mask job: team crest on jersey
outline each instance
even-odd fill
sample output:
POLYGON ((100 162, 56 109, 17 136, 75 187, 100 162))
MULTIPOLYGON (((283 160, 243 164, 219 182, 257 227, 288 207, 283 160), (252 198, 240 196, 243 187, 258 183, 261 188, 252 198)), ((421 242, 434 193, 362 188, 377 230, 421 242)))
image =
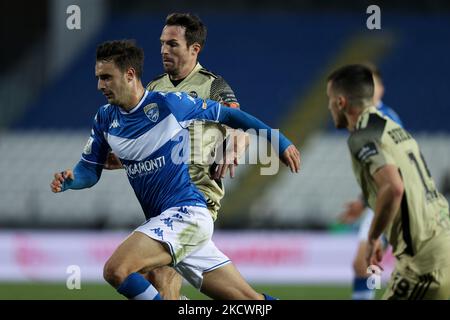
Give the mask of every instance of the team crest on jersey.
POLYGON ((194 98, 198 98, 198 95, 196 91, 192 91, 188 93, 190 96, 194 98))
POLYGON ((150 120, 153 122, 155 122, 158 120, 159 116, 159 109, 157 104, 155 103, 150 103, 143 108, 144 112, 149 119, 150 120))

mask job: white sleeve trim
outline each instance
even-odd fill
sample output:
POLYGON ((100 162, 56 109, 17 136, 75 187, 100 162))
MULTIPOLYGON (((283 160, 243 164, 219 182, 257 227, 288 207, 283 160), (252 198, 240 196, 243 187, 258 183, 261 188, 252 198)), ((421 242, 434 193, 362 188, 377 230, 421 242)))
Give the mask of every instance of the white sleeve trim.
POLYGON ((216 120, 216 122, 219 122, 219 118, 222 106, 219 102, 219 109, 218 114, 216 120))
POLYGON ((86 159, 82 156, 81 155, 81 160, 82 160, 89 163, 99 165, 104 166, 104 164, 101 164, 96 162, 90 161, 86 159))

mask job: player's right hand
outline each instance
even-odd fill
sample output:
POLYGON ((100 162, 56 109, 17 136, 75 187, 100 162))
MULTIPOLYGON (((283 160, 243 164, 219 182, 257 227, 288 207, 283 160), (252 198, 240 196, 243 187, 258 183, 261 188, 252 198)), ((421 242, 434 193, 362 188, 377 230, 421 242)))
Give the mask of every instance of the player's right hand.
POLYGON ((73 171, 71 170, 64 170, 66 171, 59 172, 54 174, 54 178, 50 185, 51 189, 51 191, 55 193, 62 192, 62 186, 65 180, 69 179, 72 180, 74 179, 73 171))
POLYGON ((300 169, 300 153, 298 149, 293 145, 290 145, 283 153, 280 158, 283 163, 290 168, 291 172, 293 172, 297 173, 300 169))
POLYGON ((370 238, 367 242, 366 252, 365 254, 365 258, 367 265, 367 266, 374 265, 378 266, 382 271, 383 269, 380 264, 383 258, 384 253, 380 239, 374 240, 370 240, 370 238))

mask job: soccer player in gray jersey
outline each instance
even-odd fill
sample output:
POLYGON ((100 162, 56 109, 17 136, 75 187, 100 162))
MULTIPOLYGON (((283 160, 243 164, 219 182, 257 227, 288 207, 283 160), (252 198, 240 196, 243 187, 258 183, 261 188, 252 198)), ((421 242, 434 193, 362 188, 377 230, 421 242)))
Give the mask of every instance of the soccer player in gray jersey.
POLYGON ((335 71, 328 77, 327 90, 330 111, 336 128, 347 129, 349 133, 348 145, 355 177, 370 207, 374 212, 374 217, 370 225, 365 252, 366 263, 374 269, 382 260, 380 237, 385 234, 396 258, 395 269, 383 297, 385 299, 448 299, 450 294, 450 220, 448 203, 438 191, 419 146, 410 133, 405 130, 397 123, 382 114, 376 107, 373 100, 374 84, 371 70, 361 65, 348 65, 335 71))

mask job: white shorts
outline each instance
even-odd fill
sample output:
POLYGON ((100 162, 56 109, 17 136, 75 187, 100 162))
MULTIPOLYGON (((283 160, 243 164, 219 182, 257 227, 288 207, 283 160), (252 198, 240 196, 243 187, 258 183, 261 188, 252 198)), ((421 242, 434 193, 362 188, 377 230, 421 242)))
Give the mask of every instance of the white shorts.
POLYGON ((189 282, 199 290, 201 287, 204 273, 223 266, 231 262, 229 258, 220 251, 215 245, 211 239, 214 227, 212 218, 208 209, 203 207, 187 206, 185 207, 175 207, 167 209, 159 215, 148 220, 142 225, 135 229, 136 232, 140 232, 145 234, 151 238, 164 243, 168 246, 172 259, 172 266, 189 282))
POLYGON ((370 228, 374 215, 374 213, 372 209, 368 207, 367 206, 363 213, 363 217, 358 233, 358 239, 360 242, 363 241, 367 241, 370 228))

